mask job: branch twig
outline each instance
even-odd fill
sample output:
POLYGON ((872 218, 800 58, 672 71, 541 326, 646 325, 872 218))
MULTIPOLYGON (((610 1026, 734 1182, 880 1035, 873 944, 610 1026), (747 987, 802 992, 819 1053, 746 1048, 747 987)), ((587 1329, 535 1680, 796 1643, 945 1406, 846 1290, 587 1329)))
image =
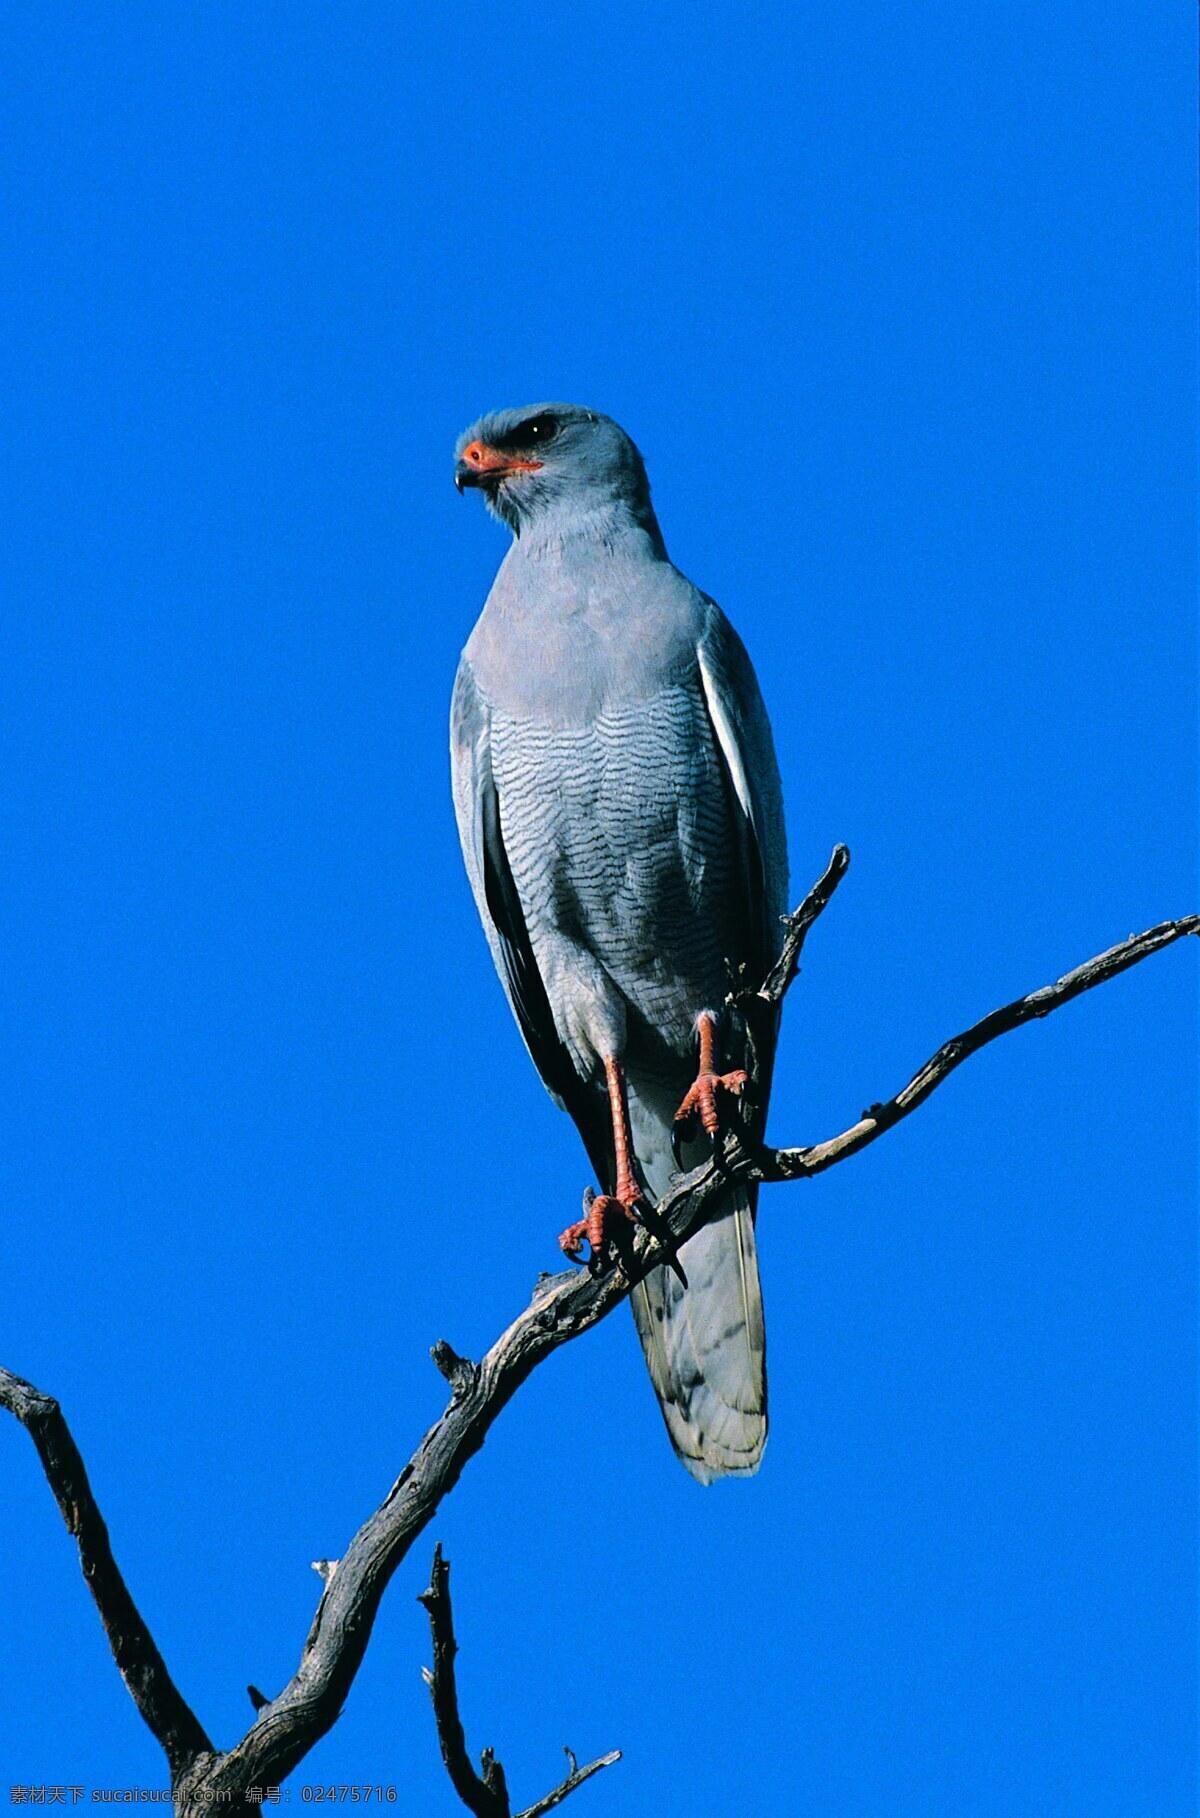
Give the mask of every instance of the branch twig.
MULTIPOLYGON (((916 1109, 966 1057, 1007 1031, 1048 1013, 1184 937, 1200 932, 1200 916, 1188 916, 1133 936, 1055 982, 992 1013, 943 1046, 890 1101, 872 1106, 854 1125, 822 1143, 793 1149, 754 1148, 743 1129, 729 1131, 716 1158, 679 1180, 657 1207, 656 1236, 640 1229, 621 1264, 605 1271, 541 1276, 529 1304, 476 1366, 439 1341, 433 1357, 453 1388, 449 1405, 425 1436, 379 1508, 361 1528, 326 1581, 297 1671, 278 1696, 263 1705, 246 1735, 229 1753, 200 1757, 212 1745, 176 1690, 115 1566, 79 1457, 56 1405, 16 1377, 0 1372, 0 1398, 32 1432, 49 1480, 73 1532, 117 1661, 143 1716, 167 1752, 178 1794, 182 1764, 190 1766, 179 1810, 206 1811, 214 1798, 237 1799, 253 1787, 278 1785, 332 1726, 357 1675, 386 1585, 518 1388, 545 1357, 610 1314, 640 1278, 705 1221, 735 1179, 790 1180, 817 1174, 851 1156, 916 1109)), ((826 906, 846 869, 849 854, 840 846, 799 911, 791 917, 781 959, 757 992, 736 992, 738 1007, 755 998, 765 1014, 775 1015, 793 978, 806 933, 826 906)), ((522 1818, 546 1811, 612 1757, 569 1774, 568 1779, 522 1818)), ((486 1755, 482 1786, 495 1795, 503 1785, 499 1765, 486 1755)))
MULTIPOLYGON (((627 1296, 634 1281, 664 1258, 664 1247, 642 1230, 635 1236, 629 1265, 596 1275, 574 1273, 542 1278, 527 1309, 508 1327, 476 1367, 459 1369, 451 1404, 425 1437, 381 1507, 356 1535, 319 1607, 298 1672, 229 1757, 230 1770, 262 1781, 282 1778, 333 1722, 361 1662, 376 1609, 391 1575, 485 1439, 490 1426, 533 1369, 553 1351, 596 1324, 627 1296)), ((887 1122, 866 1119, 825 1145, 752 1155, 734 1132, 726 1137, 724 1154, 682 1178, 658 1206, 659 1219, 678 1243, 696 1229, 725 1194, 732 1178, 797 1178, 834 1164, 875 1138, 887 1122)), ((1033 994, 1043 1007, 1027 1015, 1042 1013, 1200 927, 1200 916, 1158 927, 1090 963, 1048 990, 1055 1001, 1033 994)), ((906 1114, 973 1048, 966 1048, 937 1072, 937 1056, 897 1097, 893 1121, 906 1114), (932 1067, 936 1074, 913 1097, 932 1067)), ((801 940, 828 901, 847 863, 836 855, 795 920, 801 940)), ((980 1045, 1016 1023, 986 1021, 956 1040, 980 1045)))
MULTIPOLYGON (((422 1672, 430 1688, 442 1757, 456 1793, 476 1818, 510 1818, 511 1809, 502 1767, 489 1749, 482 1756, 483 1777, 476 1773, 468 1754, 459 1710, 454 1660, 457 1653, 449 1588, 449 1563, 444 1557, 439 1543, 434 1552, 430 1587, 417 1598, 429 1615, 435 1664, 422 1672)), ((534 1818, 557 1805, 593 1774, 622 1758, 616 1750, 580 1769, 573 1754, 568 1750, 569 1773, 562 1783, 518 1818, 534 1818)))
POLYGON ((1072 999, 1105 982, 1180 939, 1200 933, 1200 914, 1165 922, 1130 938, 1072 970, 1054 983, 1026 995, 990 1013, 961 1034, 944 1044, 891 1100, 870 1106, 857 1123, 834 1138, 807 1148, 777 1150, 761 1177, 766 1180, 786 1180, 814 1175, 857 1152, 918 1108, 963 1061, 999 1036, 1033 1020, 1042 1018, 1072 999))
POLYGON ((433 1646, 433 1670, 423 1669, 423 1676, 430 1689, 442 1758, 456 1793, 476 1818, 511 1818, 508 1798, 499 1798, 494 1786, 494 1772, 497 1764, 492 1758, 493 1786, 488 1787, 476 1772, 469 1757, 458 1706, 455 1661, 457 1652, 449 1590, 449 1566, 438 1544, 434 1553, 430 1586, 417 1597, 429 1615, 433 1646))
POLYGON ((779 1006, 798 972, 800 955, 809 930, 827 906, 850 864, 850 852, 844 844, 839 843, 834 849, 825 872, 812 888, 798 910, 783 919, 787 930, 780 956, 755 994, 773 1007, 779 1006))
POLYGON ((559 1804, 573 1791, 596 1773, 621 1759, 621 1750, 612 1751, 579 1769, 574 1753, 569 1749, 564 1749, 569 1765, 569 1772, 564 1780, 533 1806, 526 1809, 518 1818, 538 1818, 559 1804))
POLYGON ((145 1622, 131 1596, 113 1556, 107 1528, 94 1497, 84 1465, 57 1402, 21 1378, 0 1367, 0 1404, 14 1414, 31 1436, 69 1532, 76 1538, 83 1573, 101 1618, 117 1666, 141 1716, 165 1752, 173 1781, 212 1743, 176 1687, 145 1622))

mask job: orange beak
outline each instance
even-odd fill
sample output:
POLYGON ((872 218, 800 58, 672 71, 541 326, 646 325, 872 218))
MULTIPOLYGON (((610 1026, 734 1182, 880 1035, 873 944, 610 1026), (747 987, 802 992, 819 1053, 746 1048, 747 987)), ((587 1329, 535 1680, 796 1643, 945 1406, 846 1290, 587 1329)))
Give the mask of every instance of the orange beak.
POLYGON ((468 486, 485 486, 512 473, 539 471, 543 464, 539 461, 507 455, 480 441, 476 440, 465 447, 456 463, 454 479, 460 493, 468 486))

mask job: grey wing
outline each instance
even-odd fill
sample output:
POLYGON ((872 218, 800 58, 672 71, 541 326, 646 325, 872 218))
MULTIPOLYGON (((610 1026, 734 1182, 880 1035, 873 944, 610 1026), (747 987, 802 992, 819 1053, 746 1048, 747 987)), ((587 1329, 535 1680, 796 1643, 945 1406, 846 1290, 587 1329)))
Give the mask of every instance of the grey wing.
MULTIPOLYGON (((756 1189, 739 1186, 731 1195, 725 1215, 693 1235, 680 1252, 690 1285, 685 1291, 664 1267, 653 1271, 633 1292, 632 1308, 672 1443, 690 1473, 702 1482, 757 1471, 767 1435, 765 1332, 754 1229, 756 1189)), ((724 768, 729 817, 739 853, 738 952, 758 984, 779 952, 787 892, 787 863, 781 785, 770 727, 752 666, 738 635, 712 602, 697 649, 698 668, 709 721, 724 768)), ((774 1054, 759 1052, 759 1124, 764 1116, 774 1054)))
POLYGON ((580 1076, 560 1038, 529 934, 524 911, 505 849, 502 805, 492 771, 489 709, 475 682, 469 661, 463 656, 456 677, 451 708, 451 755, 454 802, 460 840, 471 886, 498 973, 531 1058, 552 1097, 574 1119, 601 1181, 609 1172, 606 1125, 601 1106, 580 1076))
POLYGON ((709 615, 698 646, 698 662, 706 706, 725 769, 733 823, 737 830, 743 879, 744 953, 759 983, 780 949, 782 938, 780 920, 787 908, 788 872, 782 790, 772 734, 755 673, 740 638, 716 604, 709 601, 709 615))

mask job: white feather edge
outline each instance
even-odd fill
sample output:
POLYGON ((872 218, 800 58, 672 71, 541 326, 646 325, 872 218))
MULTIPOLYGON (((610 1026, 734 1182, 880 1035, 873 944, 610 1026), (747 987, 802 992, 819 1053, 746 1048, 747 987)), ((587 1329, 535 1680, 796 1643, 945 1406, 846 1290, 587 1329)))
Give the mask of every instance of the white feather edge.
MULTIPOLYGON (((750 823, 754 826, 753 802, 740 746, 716 685, 714 675, 701 644, 697 649, 698 664, 706 702, 723 756, 729 768, 740 805, 750 823)), ((749 1308, 744 1236, 741 1217, 750 1215, 748 1208, 738 1208, 736 1216, 736 1230, 739 1266, 741 1275, 743 1300, 747 1315, 747 1347, 749 1351, 749 1308)))
POLYGON ((714 725, 722 754, 729 768, 740 804, 749 821, 754 825, 753 803, 741 749, 727 711, 722 701, 703 647, 697 649, 698 664, 707 706, 714 725))

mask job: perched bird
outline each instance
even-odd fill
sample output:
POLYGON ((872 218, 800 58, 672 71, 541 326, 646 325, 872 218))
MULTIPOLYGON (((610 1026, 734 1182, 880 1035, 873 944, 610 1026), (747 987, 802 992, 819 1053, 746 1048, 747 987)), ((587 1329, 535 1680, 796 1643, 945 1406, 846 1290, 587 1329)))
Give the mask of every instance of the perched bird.
MULTIPOLYGON (((779 950, 787 871, 781 787, 769 724, 747 652, 720 609, 670 563, 652 506, 644 463, 632 440, 610 417, 570 404, 544 404, 486 415, 462 435, 456 449, 455 484, 478 489, 514 537, 460 661, 453 696, 451 739, 456 815, 468 873, 498 972, 532 1058, 552 1096, 576 1121, 602 1192, 559 1241, 568 1254, 600 1250, 614 1226, 663 1196, 675 1167, 672 1138, 689 1166, 720 1128, 721 1098, 742 1091, 746 1037, 724 1012, 730 961, 760 981, 779 950)), ((688 1471, 701 1482, 758 1469, 767 1432, 764 1324, 754 1230, 755 1191, 737 1185, 719 1213, 680 1248, 686 1287, 664 1264, 633 1290, 633 1312, 671 1440, 688 1471)), ((765 1115, 771 1055, 762 1056, 758 1121, 765 1115)))

